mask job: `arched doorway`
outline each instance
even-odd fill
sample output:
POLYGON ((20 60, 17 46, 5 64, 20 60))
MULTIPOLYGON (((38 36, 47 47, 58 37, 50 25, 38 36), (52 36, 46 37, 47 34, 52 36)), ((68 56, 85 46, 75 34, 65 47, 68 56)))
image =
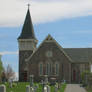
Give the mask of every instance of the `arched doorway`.
POLYGON ((27 81, 27 71, 25 71, 22 73, 23 79, 23 81, 27 81))
POLYGON ((77 81, 76 80, 76 70, 73 70, 73 82, 77 81))

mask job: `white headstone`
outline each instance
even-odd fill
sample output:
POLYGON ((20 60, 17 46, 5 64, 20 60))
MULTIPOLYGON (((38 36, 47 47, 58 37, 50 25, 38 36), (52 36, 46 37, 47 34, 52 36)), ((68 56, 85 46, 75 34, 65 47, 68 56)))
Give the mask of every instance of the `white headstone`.
POLYGON ((1 85, 0 88, 0 92, 6 92, 6 86, 5 85, 1 85))
POLYGON ((58 88, 56 84, 55 86, 55 91, 53 92, 58 92, 58 88))
POLYGON ((47 92, 47 86, 44 86, 44 92, 47 92))
POLYGON ((34 92, 34 88, 32 87, 30 87, 30 92, 34 92))
POLYGON ((44 92, 50 92, 50 86, 46 85, 44 87, 44 92))
POLYGON ((30 85, 27 85, 26 88, 26 92, 30 92, 30 85))
POLYGON ((47 85, 47 92, 50 92, 50 86, 47 85))

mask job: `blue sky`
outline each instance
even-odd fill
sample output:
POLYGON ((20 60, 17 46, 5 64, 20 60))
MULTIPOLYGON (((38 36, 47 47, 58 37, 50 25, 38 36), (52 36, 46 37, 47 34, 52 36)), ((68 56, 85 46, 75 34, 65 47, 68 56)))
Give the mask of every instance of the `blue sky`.
MULTIPOLYGON (((53 0, 47 2, 43 2, 40 0, 39 1, 39 2, 35 0, 35 2, 32 2, 32 5, 30 11, 31 13, 34 26, 35 33, 38 40, 38 46, 45 38, 48 34, 51 34, 62 47, 67 48, 91 48, 92 46, 92 1, 82 0, 81 1, 79 0, 76 2, 72 2, 72 0, 57 0, 59 1, 53 0), (79 4, 79 8, 78 6, 79 4)), ((23 22, 24 21, 27 10, 27 7, 24 7, 25 3, 25 0, 21 1, 22 0, 8 0, 12 2, 11 3, 15 2, 15 4, 13 8, 13 10, 9 8, 13 7, 11 6, 4 7, 1 4, 0 6, 1 7, 2 6, 2 10, 0 7, 1 16, 0 17, 0 54, 2 54, 2 59, 4 66, 7 66, 9 63, 17 74, 18 70, 18 44, 17 39, 20 34, 21 30, 22 30, 23 22), (7 15, 7 16, 4 15, 8 14, 7 15), (16 10, 19 9, 18 11, 16 10), (21 4, 21 8, 20 6, 21 4)), ((4 3, 5 0, 2 2, 4 3)), ((31 0, 27 1, 29 2, 31 0)), ((7 3, 8 5, 8 2, 7 3)))

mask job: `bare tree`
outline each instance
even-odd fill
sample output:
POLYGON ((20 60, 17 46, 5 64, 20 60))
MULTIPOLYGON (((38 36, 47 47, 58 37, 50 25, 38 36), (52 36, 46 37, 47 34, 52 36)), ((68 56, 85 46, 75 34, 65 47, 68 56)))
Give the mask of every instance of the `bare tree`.
POLYGON ((14 80, 15 78, 15 73, 10 65, 8 63, 8 65, 5 70, 5 75, 7 80, 11 79, 14 80))

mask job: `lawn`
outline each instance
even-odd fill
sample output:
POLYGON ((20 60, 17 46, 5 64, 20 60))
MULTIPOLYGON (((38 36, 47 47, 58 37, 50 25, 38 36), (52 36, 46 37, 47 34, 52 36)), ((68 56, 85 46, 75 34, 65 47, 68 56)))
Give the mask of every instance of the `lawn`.
POLYGON ((87 86, 86 88, 87 92, 92 92, 92 88, 90 88, 87 86))
MULTIPOLYGON (((26 85, 29 85, 29 83, 25 82, 21 83, 17 83, 19 84, 14 83, 14 87, 10 88, 8 83, 4 84, 6 85, 6 89, 7 91, 5 92, 26 92, 26 85)), ((66 89, 66 84, 62 84, 62 87, 57 91, 60 92, 64 92, 65 87, 66 89)), ((39 85, 39 87, 37 91, 38 92, 42 92, 42 85, 37 83, 33 84, 35 85, 39 85)), ((54 92, 54 86, 50 86, 50 88, 51 92, 54 92)), ((89 90, 89 92, 90 92, 90 91, 89 90)))
POLYGON ((90 92, 92 92, 92 90, 87 91, 90 92))
MULTIPOLYGON (((62 84, 61 88, 57 91, 60 92, 64 92, 65 88, 66 88, 66 84, 62 84)), ((54 92, 55 88, 54 86, 51 86, 51 92, 54 92)))
POLYGON ((92 90, 88 90, 87 92, 92 92, 92 90))
POLYGON ((25 92, 26 88, 26 85, 29 85, 29 83, 19 83, 14 86, 15 87, 10 88, 8 82, 6 85, 6 92, 12 92, 10 91, 15 92, 25 92))
POLYGON ((65 88, 66 88, 66 84, 63 84, 59 91, 57 92, 64 92, 65 88))

